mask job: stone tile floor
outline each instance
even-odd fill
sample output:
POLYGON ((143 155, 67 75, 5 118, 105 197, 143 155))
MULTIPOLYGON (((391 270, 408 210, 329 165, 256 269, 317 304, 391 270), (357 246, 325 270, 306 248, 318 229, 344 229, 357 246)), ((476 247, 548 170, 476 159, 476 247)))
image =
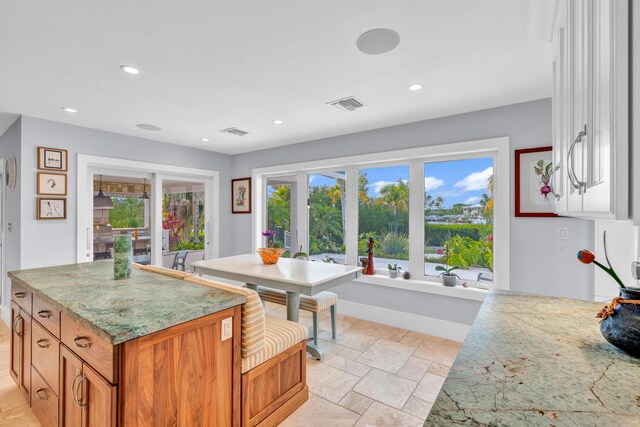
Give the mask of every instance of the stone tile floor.
MULTIPOLYGON (((460 343, 346 316, 338 315, 338 337, 335 341, 331 338, 329 312, 321 313, 320 347, 325 351, 325 357, 321 362, 307 356, 307 380, 310 390, 309 400, 283 422, 281 426, 329 427, 338 426, 422 426, 460 347, 460 343)), ((0 426, 40 426, 39 422, 28 406, 23 396, 9 375, 10 351, 10 331, 0 320, 0 426)), ((269 315, 286 318, 285 307, 267 303, 266 308, 269 315)), ((311 313, 301 311, 300 322, 311 327, 311 313)))

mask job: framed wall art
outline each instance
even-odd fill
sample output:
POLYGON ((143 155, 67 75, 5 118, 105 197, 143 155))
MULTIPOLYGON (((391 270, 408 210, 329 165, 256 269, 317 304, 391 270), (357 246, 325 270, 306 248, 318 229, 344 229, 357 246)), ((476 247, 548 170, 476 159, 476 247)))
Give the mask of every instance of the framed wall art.
POLYGON ((44 172, 37 172, 37 194, 42 195, 67 196, 67 175, 63 174, 44 172))
POLYGON ((251 214, 251 177, 246 178, 232 179, 232 213, 235 214, 251 214))
POLYGON ((49 170, 62 172, 66 172, 68 168, 68 155, 67 150, 44 147, 38 147, 38 169, 43 170, 49 170))
POLYGON ((37 197, 37 220, 61 220, 66 219, 66 199, 54 198, 45 198, 37 197))
POLYGON ((552 186, 552 179, 554 171, 551 146, 515 150, 515 217, 557 217, 555 210, 555 196, 552 186))

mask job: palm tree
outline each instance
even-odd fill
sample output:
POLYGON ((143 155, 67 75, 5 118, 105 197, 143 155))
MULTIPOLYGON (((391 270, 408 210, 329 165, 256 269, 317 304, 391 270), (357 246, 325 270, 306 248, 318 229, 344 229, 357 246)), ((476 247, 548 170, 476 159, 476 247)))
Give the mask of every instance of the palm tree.
POLYGON ((488 211, 492 211, 493 207, 494 197, 494 175, 492 174, 488 179, 487 186, 488 192, 489 190, 490 195, 485 206, 485 210, 488 211))
POLYGON ((443 207, 444 203, 444 198, 440 196, 434 200, 433 205, 436 209, 440 209, 443 207))
POLYGON ((378 199, 377 203, 384 205, 389 206, 393 209, 393 219, 394 223, 393 227, 394 233, 398 233, 397 224, 397 209, 408 210, 408 200, 409 194, 408 185, 403 180, 399 179, 396 183, 384 186, 380 191, 380 196, 378 199))

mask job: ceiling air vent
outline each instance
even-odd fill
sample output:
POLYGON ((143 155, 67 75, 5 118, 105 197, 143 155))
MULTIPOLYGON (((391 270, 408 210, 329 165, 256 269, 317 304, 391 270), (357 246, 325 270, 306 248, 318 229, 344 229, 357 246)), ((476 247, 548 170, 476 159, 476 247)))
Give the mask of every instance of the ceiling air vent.
POLYGON ((334 107, 344 111, 355 111, 355 110, 365 106, 365 104, 352 96, 333 101, 327 103, 334 107))
POLYGON ((241 130, 234 127, 223 129, 218 131, 222 133, 227 133, 232 134, 238 136, 244 136, 248 134, 248 132, 246 131, 241 130))

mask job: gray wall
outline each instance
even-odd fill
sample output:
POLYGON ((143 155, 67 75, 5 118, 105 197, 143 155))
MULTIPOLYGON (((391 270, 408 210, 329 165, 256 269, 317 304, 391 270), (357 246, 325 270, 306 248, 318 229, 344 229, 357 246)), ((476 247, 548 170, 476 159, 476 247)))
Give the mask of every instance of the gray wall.
MULTIPOLYGON (((536 101, 402 125, 233 156, 233 177, 250 176, 253 168, 386 151, 505 136, 510 137, 512 176, 514 165, 513 149, 551 145, 551 99, 536 101)), ((514 200, 512 200, 510 229, 511 277, 511 289, 515 291, 585 299, 590 299, 593 291, 593 271, 576 261, 575 254, 579 249, 593 247, 593 225, 591 221, 567 218, 514 218, 514 200), (560 225, 569 228, 569 240, 557 240, 557 229, 560 225)), ((466 323, 470 323, 479 304, 443 297, 406 291, 392 295, 378 287, 369 287, 365 292, 354 283, 337 288, 342 298, 382 307, 400 309, 413 307, 417 314, 466 323)), ((251 251, 251 217, 244 215, 232 215, 234 254, 251 251)), ((515 191, 511 182, 511 194, 515 191)))
POLYGON ((21 177, 22 187, 21 216, 22 220, 21 229, 21 268, 29 268, 72 263, 76 263, 77 169, 77 154, 86 154, 205 169, 220 171, 220 252, 222 256, 229 254, 227 242, 232 240, 229 226, 231 158, 226 155, 107 132, 22 116, 22 159, 21 177), (37 146, 44 146, 68 149, 69 154, 68 191, 67 202, 68 206, 67 219, 60 221, 36 221, 37 146))
MULTIPOLYGON (((20 268, 21 226, 20 200, 21 198, 21 179, 18 177, 14 191, 6 193, 5 219, 3 220, 5 237, 4 246, 6 253, 6 259, 5 270, 9 271, 20 268), (11 223, 11 231, 8 230, 11 223)), ((15 156, 19 174, 21 170, 21 153, 20 149, 21 127, 21 120, 19 117, 4 134, 0 138, 0 158, 6 159, 15 156)), ((5 295, 2 296, 3 306, 5 301, 9 301, 9 281, 5 278, 6 288, 5 295)))

